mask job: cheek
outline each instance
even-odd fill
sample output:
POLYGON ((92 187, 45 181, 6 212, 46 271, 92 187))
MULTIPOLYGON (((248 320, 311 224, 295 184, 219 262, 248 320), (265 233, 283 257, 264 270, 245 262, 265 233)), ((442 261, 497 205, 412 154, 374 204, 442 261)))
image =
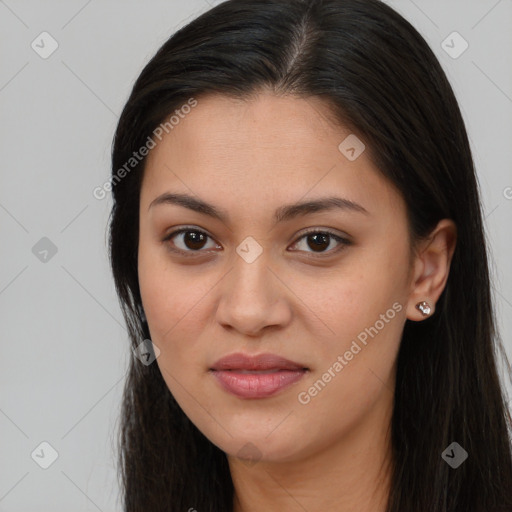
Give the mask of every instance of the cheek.
POLYGON ((337 409, 341 407, 345 416, 354 418, 378 399, 386 389, 392 389, 393 370, 405 321, 407 290, 407 248, 402 242, 403 246, 393 252, 388 247, 378 251, 361 251, 357 257, 348 261, 327 279, 322 280, 317 286, 311 288, 311 279, 304 278, 296 279, 294 290, 322 321, 315 340, 315 351, 319 356, 319 364, 314 375, 300 389, 312 415, 325 413, 325 407, 337 409))
POLYGON ((138 275, 140 292, 144 309, 152 334, 160 337, 172 328, 180 318, 185 316, 187 309, 187 302, 194 299, 194 293, 198 290, 187 281, 185 272, 180 272, 179 267, 171 265, 170 258, 163 246, 151 239, 150 234, 144 229, 140 236, 138 256, 138 275))
POLYGON ((405 319, 405 305, 399 275, 374 265, 371 271, 366 271, 366 266, 373 258, 358 263, 364 271, 353 271, 324 287, 318 302, 318 313, 335 334, 315 339, 315 352, 321 355, 314 373, 297 389, 296 400, 300 403, 294 417, 304 419, 308 436, 317 439, 333 439, 353 429, 377 408, 391 406, 393 398, 393 387, 394 365, 399 347, 405 319))
POLYGON ((139 251, 139 262, 138 266, 140 291, 152 341, 160 349, 161 354, 157 361, 160 366, 175 374, 185 370, 189 371, 195 366, 202 371, 201 362, 205 359, 204 348, 200 346, 205 328, 211 320, 211 312, 208 308, 208 295, 218 281, 209 271, 192 270, 193 267, 173 265, 164 249, 141 245, 139 251))
POLYGON ((204 279, 190 279, 190 271, 181 271, 175 266, 171 269, 169 262, 155 251, 141 249, 139 253, 139 283, 142 301, 148 323, 151 340, 160 350, 156 363, 168 388, 186 414, 199 422, 203 421, 200 409, 196 411, 197 401, 192 398, 201 395, 197 380, 206 371, 201 365, 204 360, 204 349, 200 347, 201 333, 204 329, 207 315, 202 312, 202 299, 206 292, 204 279))
POLYGON ((288 276, 288 281, 293 283, 293 291, 303 305, 299 306, 309 320, 310 331, 316 331, 317 336, 324 341, 318 347, 326 352, 339 349, 377 322, 383 314, 386 322, 386 329, 399 311, 405 309, 407 293, 407 270, 406 261, 398 253, 391 256, 384 251, 379 252, 361 251, 356 257, 347 258, 340 266, 328 273, 306 274, 296 273, 288 276))
MULTIPOLYGON (((317 389, 322 391, 323 398, 319 401, 325 403, 334 402, 347 404, 357 408, 364 407, 365 400, 372 401, 383 384, 390 377, 399 346, 405 319, 405 303, 401 295, 401 290, 386 278, 385 284, 376 277, 368 274, 330 282, 330 286, 324 286, 316 301, 313 295, 304 295, 304 303, 315 304, 315 311, 321 319, 320 328, 308 336, 314 346, 317 364, 314 373, 309 380, 308 386, 321 379, 317 389), (327 384, 330 391, 323 394, 323 384, 327 384)), ((307 391, 304 385, 301 390, 307 391)))

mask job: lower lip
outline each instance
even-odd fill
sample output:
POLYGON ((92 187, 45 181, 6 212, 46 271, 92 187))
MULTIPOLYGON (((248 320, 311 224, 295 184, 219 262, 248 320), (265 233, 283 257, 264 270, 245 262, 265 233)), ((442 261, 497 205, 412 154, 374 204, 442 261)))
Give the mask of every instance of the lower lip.
POLYGON ((234 395, 241 398, 263 398, 271 396, 300 380, 305 374, 307 370, 283 370, 271 373, 241 373, 238 371, 217 371, 213 370, 212 372, 224 389, 234 395))

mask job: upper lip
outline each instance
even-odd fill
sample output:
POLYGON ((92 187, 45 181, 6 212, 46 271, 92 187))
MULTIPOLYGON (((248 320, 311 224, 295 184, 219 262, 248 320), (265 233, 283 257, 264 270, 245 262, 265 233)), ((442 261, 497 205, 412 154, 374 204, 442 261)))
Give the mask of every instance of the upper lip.
POLYGON ((219 359, 210 369, 218 371, 221 370, 271 370, 275 369, 292 370, 301 370, 308 369, 303 365, 274 354, 267 353, 256 355, 250 355, 242 353, 233 353, 219 359))

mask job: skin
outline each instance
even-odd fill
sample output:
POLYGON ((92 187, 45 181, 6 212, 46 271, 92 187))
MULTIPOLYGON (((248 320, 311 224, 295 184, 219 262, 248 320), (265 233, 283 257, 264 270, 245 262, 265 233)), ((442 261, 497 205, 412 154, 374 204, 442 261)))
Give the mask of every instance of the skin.
POLYGON ((352 132, 329 121, 329 107, 318 98, 279 97, 263 91, 246 102, 219 95, 200 96, 197 106, 149 152, 141 190, 138 266, 141 295, 153 343, 161 350, 157 362, 168 387, 186 414, 207 437, 227 454, 235 489, 234 511, 384 511, 390 476, 390 426, 397 355, 405 320, 420 321, 424 318, 414 305, 426 299, 434 310, 447 279, 456 237, 454 223, 445 219, 411 252, 404 199, 373 165, 366 150, 354 162, 346 158, 337 147, 352 132), (240 399, 224 391, 208 370, 219 358, 234 352, 277 354, 309 368, 309 372, 298 382, 274 396, 262 399, 240 399), (306 391, 348 350, 361 332, 374 325, 394 305, 399 310, 335 376, 306 405, 298 400, 298 393, 306 391), (314 212, 274 224, 273 211, 286 204, 336 195, 362 205, 368 213, 337 209, 314 212), (186 193, 216 206, 228 216, 225 222, 176 204, 149 204, 165 192, 186 193), (306 229, 329 230, 352 241, 348 246, 330 237, 319 250, 303 236, 306 229), (249 236, 256 240, 263 252, 250 264, 235 249, 249 236), (185 226, 209 236, 191 245, 181 233, 164 242, 165 236, 185 226), (182 255, 170 249, 189 251, 182 255))

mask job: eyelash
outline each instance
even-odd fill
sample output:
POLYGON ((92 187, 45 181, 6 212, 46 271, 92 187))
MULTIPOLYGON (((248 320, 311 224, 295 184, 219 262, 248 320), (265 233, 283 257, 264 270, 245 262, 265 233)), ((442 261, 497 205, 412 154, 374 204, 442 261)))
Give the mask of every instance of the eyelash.
MULTIPOLYGON (((320 258, 330 256, 339 252, 347 246, 352 245, 352 242, 348 239, 341 236, 329 230, 312 229, 301 234, 300 236, 292 245, 296 244, 301 240, 311 234, 324 234, 328 235, 341 245, 340 247, 323 252, 318 253, 306 251, 297 251, 300 252, 305 252, 309 254, 309 257, 316 258, 320 258)), ((188 232, 193 232, 201 234, 213 240, 213 238, 205 232, 199 229, 191 227, 184 227, 169 234, 161 241, 168 242, 177 235, 188 232)), ((167 244, 168 249, 181 254, 187 257, 198 257, 201 253, 207 251, 200 249, 195 251, 191 250, 184 251, 184 250, 171 247, 167 244)))

